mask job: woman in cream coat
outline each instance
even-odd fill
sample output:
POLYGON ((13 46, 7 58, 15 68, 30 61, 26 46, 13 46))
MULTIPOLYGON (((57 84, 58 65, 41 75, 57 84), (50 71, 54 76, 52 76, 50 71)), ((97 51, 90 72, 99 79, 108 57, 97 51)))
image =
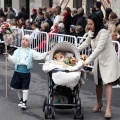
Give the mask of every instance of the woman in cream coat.
POLYGON ((87 22, 89 29, 88 36, 86 40, 79 46, 78 45, 78 50, 81 51, 91 44, 93 52, 92 53, 86 60, 84 63, 85 67, 86 66, 92 62, 94 61, 94 81, 96 85, 97 104, 93 109, 92 112, 97 112, 102 109, 100 108, 103 106, 102 101, 102 85, 105 85, 106 91, 106 101, 107 103, 105 115, 104 117, 107 118, 111 118, 111 109, 112 91, 112 84, 115 83, 120 76, 120 67, 116 52, 114 47, 112 41, 111 37, 108 31, 108 30, 105 29, 103 24, 102 22, 96 14, 92 14, 92 15, 88 17, 88 22, 87 22))

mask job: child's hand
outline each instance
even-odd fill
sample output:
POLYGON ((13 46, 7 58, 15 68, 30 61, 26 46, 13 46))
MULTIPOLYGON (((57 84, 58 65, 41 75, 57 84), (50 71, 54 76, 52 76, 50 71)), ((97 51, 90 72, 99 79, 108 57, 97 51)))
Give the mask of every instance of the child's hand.
POLYGON ((8 57, 8 53, 6 52, 2 54, 6 55, 4 56, 7 57, 8 57))

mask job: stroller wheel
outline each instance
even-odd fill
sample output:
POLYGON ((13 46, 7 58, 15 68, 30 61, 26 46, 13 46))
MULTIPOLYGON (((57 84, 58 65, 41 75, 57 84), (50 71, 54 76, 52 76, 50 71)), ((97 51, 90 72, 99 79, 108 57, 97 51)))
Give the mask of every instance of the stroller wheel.
POLYGON ((44 98, 43 109, 43 113, 45 109, 45 107, 47 104, 47 97, 44 98))
POLYGON ((52 119, 55 119, 55 108, 53 107, 51 108, 52 114, 52 119))
POLYGON ((79 98, 78 97, 76 101, 77 106, 78 107, 76 108, 81 110, 81 99, 79 98))
POLYGON ((74 109, 74 119, 79 119, 83 120, 84 119, 83 112, 83 108, 79 109, 76 107, 74 109))
POLYGON ((77 98, 77 104, 80 105, 81 105, 81 101, 80 98, 77 98))
POLYGON ((80 118, 82 120, 84 119, 83 111, 84 111, 83 107, 81 107, 81 111, 80 118))
POLYGON ((45 120, 46 119, 48 119, 49 113, 48 114, 49 110, 48 112, 48 106, 45 106, 44 113, 45 120))

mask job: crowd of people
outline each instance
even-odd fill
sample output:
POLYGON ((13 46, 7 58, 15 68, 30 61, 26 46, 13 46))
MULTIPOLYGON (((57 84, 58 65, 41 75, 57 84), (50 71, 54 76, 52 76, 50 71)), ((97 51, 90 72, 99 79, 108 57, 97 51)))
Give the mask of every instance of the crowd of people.
MULTIPOLYGON (((81 7, 77 9, 75 8, 69 9, 71 8, 67 7, 63 10, 62 11, 60 6, 52 7, 51 9, 50 7, 48 8, 45 7, 37 9, 36 8, 32 9, 32 14, 29 18, 29 16, 24 7, 21 8, 20 12, 16 13, 16 11, 10 6, 7 7, 7 11, 5 13, 1 7, 0 10, 0 23, 4 22, 5 21, 9 21, 11 24, 13 26, 20 29, 24 29, 37 31, 41 31, 49 33, 50 32, 55 33, 72 35, 77 37, 80 36, 82 37, 89 29, 87 26, 87 21, 88 17, 90 14, 95 13, 100 17, 106 27, 110 32, 113 40, 117 40, 120 41, 119 39, 120 35, 120 21, 116 13, 111 10, 113 9, 109 8, 106 8, 105 11, 105 17, 101 9, 101 2, 97 1, 94 5, 94 6, 90 8, 89 15, 87 15, 85 13, 83 8, 81 7)), ((0 35, 0 39, 3 40, 3 38, 1 34, 0 35)))

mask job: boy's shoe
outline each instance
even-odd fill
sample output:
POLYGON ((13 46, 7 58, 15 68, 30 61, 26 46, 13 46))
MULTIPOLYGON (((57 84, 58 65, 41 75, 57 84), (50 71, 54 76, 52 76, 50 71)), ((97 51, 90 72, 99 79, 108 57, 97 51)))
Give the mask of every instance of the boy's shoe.
POLYGON ((27 108, 27 106, 25 102, 23 102, 21 106, 21 109, 26 110, 27 108))
POLYGON ((19 103, 18 105, 20 108, 23 102, 23 99, 21 98, 19 103))
POLYGON ((21 102, 17 105, 20 107, 22 106, 23 102, 24 101, 19 101, 21 102))

